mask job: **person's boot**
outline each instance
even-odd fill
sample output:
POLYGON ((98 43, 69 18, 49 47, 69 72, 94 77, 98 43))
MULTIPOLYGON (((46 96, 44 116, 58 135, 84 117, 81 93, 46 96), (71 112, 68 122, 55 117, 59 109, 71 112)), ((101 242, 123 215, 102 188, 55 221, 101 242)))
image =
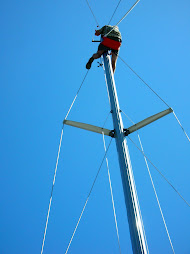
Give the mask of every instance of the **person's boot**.
POLYGON ((93 61, 95 60, 93 59, 95 58, 91 57, 86 65, 86 69, 90 69, 93 61))

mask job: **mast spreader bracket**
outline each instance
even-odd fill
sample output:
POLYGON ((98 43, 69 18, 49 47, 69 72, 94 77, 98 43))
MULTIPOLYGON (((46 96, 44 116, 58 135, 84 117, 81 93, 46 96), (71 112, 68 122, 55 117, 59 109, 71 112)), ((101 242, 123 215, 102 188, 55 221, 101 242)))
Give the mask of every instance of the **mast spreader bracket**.
POLYGON ((115 136, 115 130, 111 130, 109 133, 109 137, 110 135, 113 139, 115 136))
POLYGON ((127 129, 123 129, 124 133, 124 136, 128 136, 130 133, 131 132, 127 129))

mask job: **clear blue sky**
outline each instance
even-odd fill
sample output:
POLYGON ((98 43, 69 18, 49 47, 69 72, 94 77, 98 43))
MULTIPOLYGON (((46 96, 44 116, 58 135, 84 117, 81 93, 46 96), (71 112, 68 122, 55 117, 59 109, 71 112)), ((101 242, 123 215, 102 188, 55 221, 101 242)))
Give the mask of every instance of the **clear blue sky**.
MULTIPOLYGON (((98 45, 91 42, 96 25, 86 1, 16 1, 8 0, 0 2, 0 59, 0 82, 1 86, 0 101, 1 182, 0 187, 1 196, 0 209, 0 254, 27 254, 40 253, 62 125, 65 116, 86 72, 85 65, 90 56, 95 52, 98 45)), ((179 1, 175 0, 161 1, 142 0, 119 26, 123 39, 120 55, 175 111, 187 132, 190 134, 190 102, 189 98, 190 86, 189 60, 190 56, 190 2, 186 0, 179 1)), ((66 126, 65 128, 45 245, 44 253, 64 254, 104 153, 102 136, 66 126)), ((190 145, 172 114, 142 129, 140 133, 145 152, 150 159, 190 203, 189 181, 190 177, 189 164, 190 145)), ((115 254, 119 252, 112 208, 106 164, 104 163, 84 214, 72 243, 69 253, 97 254, 115 254)), ((150 253, 155 254, 167 254, 172 252, 151 185, 143 157, 128 139, 132 164, 150 253)), ((136 122, 167 108, 122 62, 118 60, 115 78, 121 109, 136 122)), ((150 165, 151 171, 176 254, 189 254, 190 219, 190 209, 150 165)), ((68 119, 102 126, 110 110, 103 70, 94 62, 81 91, 68 119)), ((108 155, 120 237, 122 253, 132 253, 117 156, 114 140, 108 155)), ((89 1, 100 26, 106 25, 119 1, 89 1)), ((126 1, 122 0, 111 24, 115 25, 135 1, 130 0, 126 1)), ((123 115, 124 127, 131 125, 123 115)), ((111 117, 105 127, 112 129, 111 117)), ((137 143, 137 135, 132 133, 131 138, 137 143)), ((107 146, 110 138, 106 138, 107 146)))

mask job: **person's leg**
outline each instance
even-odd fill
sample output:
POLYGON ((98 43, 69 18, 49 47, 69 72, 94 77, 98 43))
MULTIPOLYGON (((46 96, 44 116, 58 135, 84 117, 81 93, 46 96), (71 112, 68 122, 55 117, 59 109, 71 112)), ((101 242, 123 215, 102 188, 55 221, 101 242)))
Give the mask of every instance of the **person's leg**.
POLYGON ((93 56, 91 57, 86 65, 86 69, 90 69, 93 61, 95 60, 93 59, 97 59, 100 58, 102 54, 103 54, 105 50, 98 50, 97 53, 93 54, 93 56))
POLYGON ((93 57, 95 59, 96 59, 100 58, 102 54, 103 54, 105 50, 98 50, 97 53, 93 54, 92 58, 93 57))
POLYGON ((113 52, 112 53, 112 64, 113 74, 115 72, 117 59, 118 57, 118 55, 113 52))

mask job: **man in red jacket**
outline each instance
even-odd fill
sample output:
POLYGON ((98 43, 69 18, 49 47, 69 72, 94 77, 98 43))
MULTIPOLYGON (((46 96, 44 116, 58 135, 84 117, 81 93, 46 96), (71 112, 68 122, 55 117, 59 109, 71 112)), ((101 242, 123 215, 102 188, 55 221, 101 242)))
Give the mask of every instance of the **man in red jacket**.
POLYGON ((103 39, 101 43, 99 45, 97 53, 93 54, 93 56, 91 57, 86 65, 86 69, 90 69, 93 61, 96 59, 100 58, 103 53, 109 50, 111 50, 112 54, 112 62, 113 74, 115 71, 117 58, 119 53, 119 49, 122 41, 121 34, 117 26, 114 27, 109 25, 105 25, 107 26, 104 26, 100 29, 99 30, 95 30, 95 35, 97 36, 101 35, 102 39, 103 39))

